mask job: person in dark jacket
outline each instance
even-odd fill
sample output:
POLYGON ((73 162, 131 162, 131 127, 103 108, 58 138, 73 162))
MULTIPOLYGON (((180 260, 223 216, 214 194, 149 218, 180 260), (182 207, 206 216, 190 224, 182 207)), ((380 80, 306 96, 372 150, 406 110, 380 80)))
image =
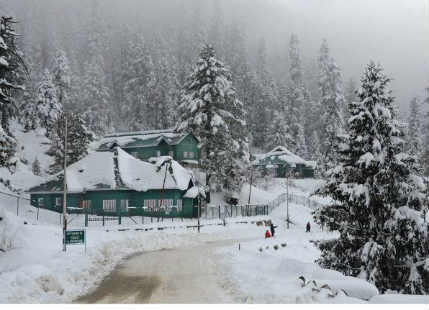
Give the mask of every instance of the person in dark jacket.
POLYGON ((309 221, 306 226, 306 232, 310 232, 311 226, 309 221))
POLYGON ((278 227, 273 225, 275 224, 271 223, 270 225, 271 235, 273 238, 275 234, 275 228, 278 227))

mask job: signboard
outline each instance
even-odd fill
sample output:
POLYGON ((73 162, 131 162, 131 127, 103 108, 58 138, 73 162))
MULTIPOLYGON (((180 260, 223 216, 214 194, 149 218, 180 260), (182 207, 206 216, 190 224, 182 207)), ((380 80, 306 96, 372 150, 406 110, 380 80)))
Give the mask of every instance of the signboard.
POLYGON ((86 244, 85 231, 86 230, 67 230, 65 236, 65 243, 71 245, 82 244, 86 244))

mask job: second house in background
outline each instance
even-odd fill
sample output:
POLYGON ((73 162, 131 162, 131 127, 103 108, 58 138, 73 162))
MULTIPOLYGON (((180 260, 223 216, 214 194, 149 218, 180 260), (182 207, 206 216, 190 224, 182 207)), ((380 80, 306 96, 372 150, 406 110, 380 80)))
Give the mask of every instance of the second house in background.
POLYGON ((199 163, 200 153, 198 145, 200 141, 191 133, 177 133, 170 129, 164 130, 157 130, 133 132, 109 134, 102 139, 98 148, 99 151, 106 151, 111 149, 116 146, 120 147, 128 153, 139 159, 149 162, 160 156, 170 156, 175 160, 179 162, 184 166, 193 167, 197 167, 199 163))

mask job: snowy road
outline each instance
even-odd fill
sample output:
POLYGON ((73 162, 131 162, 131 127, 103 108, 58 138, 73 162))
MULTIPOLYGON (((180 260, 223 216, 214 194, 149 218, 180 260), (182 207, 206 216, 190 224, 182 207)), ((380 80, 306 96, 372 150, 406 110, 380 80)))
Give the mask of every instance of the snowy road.
POLYGON ((196 247, 156 251, 135 255, 126 260, 113 271, 101 284, 95 291, 78 299, 74 303, 233 303, 234 299, 228 294, 222 279, 219 275, 220 271, 213 260, 213 250, 219 247, 231 245, 239 241, 227 240, 207 243, 196 247))

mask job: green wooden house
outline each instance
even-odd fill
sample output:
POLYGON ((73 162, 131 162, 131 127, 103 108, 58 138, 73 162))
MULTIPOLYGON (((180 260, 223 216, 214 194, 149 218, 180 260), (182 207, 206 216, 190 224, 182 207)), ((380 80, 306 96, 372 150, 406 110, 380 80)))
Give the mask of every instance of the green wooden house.
POLYGON ((252 166, 260 170, 266 174, 271 174, 275 177, 280 178, 285 178, 286 176, 302 178, 310 178, 314 177, 315 163, 311 161, 307 161, 289 151, 286 147, 278 146, 271 151, 265 154, 259 154, 253 156, 252 166))
POLYGON ((107 151, 116 146, 118 146, 128 153, 141 160, 148 161, 156 161, 156 158, 162 156, 169 156, 184 166, 198 166, 200 157, 199 142, 197 138, 191 133, 187 134, 174 132, 171 128, 166 130, 158 130, 122 133, 111 134, 104 137, 100 142, 99 151, 107 151))
MULTIPOLYGON (((68 167, 66 171, 67 185, 67 213, 76 213, 111 216, 131 216, 138 215, 152 217, 181 217, 190 218, 196 216, 197 199, 192 174, 177 162, 168 157, 159 157, 155 164, 142 161, 130 155, 118 147, 108 151, 93 152, 81 160, 68 167)), ((44 183, 29 189, 32 206, 62 213, 63 205, 63 187, 64 173, 62 172, 49 179, 44 183)))

